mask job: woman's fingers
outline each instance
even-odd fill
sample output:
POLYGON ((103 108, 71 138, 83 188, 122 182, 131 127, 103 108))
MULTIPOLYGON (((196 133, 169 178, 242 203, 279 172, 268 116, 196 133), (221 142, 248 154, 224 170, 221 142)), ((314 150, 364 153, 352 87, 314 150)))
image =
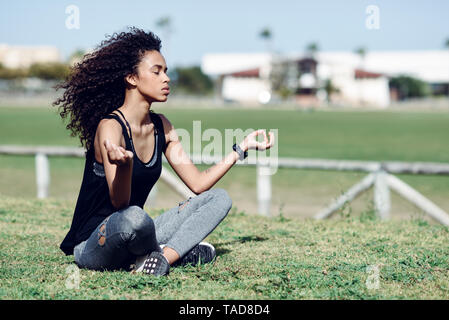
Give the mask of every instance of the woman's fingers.
POLYGON ((262 145, 258 148, 260 149, 265 150, 268 148, 269 148, 269 141, 265 130, 262 130, 264 138, 264 141, 258 144, 262 145))
POLYGON ((251 135, 253 139, 251 144, 252 148, 256 149, 257 150, 262 150, 262 151, 270 148, 274 145, 275 141, 274 133, 270 131, 269 134, 269 139, 268 137, 265 130, 263 129, 259 129, 261 130, 254 131, 251 135), (264 141, 262 142, 257 141, 256 138, 259 134, 263 134, 264 138, 264 141))
POLYGON ((129 158, 133 158, 133 153, 130 151, 126 150, 127 157, 129 158))
POLYGON ((275 139, 274 132, 270 131, 269 133, 270 139, 269 146, 270 148, 274 145, 275 141, 275 139))
POLYGON ((128 159, 133 158, 133 153, 131 151, 127 150, 120 146, 118 148, 122 155, 123 154, 123 159, 128 159))
POLYGON ((126 154, 126 150, 122 147, 121 146, 117 146, 117 150, 122 154, 125 155, 126 154))
POLYGON ((116 164, 120 165, 125 163, 134 157, 132 152, 127 150, 122 147, 115 144, 106 139, 104 142, 104 145, 107 151, 109 162, 113 164, 116 164))
POLYGON ((268 139, 266 133, 265 129, 264 131, 263 129, 264 141, 264 142, 267 146, 268 142, 268 139))
POLYGON ((262 146, 261 142, 257 141, 257 137, 259 134, 263 134, 264 135, 264 139, 265 143, 267 141, 266 134, 264 129, 261 129, 254 131, 249 135, 252 139, 252 147, 257 150, 261 149, 262 147, 262 146))

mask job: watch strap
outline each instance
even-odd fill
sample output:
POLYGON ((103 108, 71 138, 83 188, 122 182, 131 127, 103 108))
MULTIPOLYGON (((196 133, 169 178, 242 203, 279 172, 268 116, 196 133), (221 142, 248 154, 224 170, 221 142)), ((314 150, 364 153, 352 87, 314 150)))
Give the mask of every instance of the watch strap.
POLYGON ((239 160, 243 160, 248 156, 248 152, 246 150, 245 152, 241 149, 239 145, 235 144, 233 146, 233 150, 237 152, 239 156, 239 160))

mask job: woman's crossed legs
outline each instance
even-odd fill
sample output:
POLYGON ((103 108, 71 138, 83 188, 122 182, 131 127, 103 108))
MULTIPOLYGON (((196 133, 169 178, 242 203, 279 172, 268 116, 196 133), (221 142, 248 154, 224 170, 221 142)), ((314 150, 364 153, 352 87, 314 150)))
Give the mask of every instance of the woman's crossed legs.
MULTIPOLYGON (((88 239, 75 247, 74 254, 76 263, 81 267, 97 270, 111 270, 123 268, 127 269, 138 257, 155 251, 162 252, 160 245, 165 244, 164 250, 169 254, 171 250, 181 257, 209 235, 227 215, 232 206, 232 201, 225 189, 218 188, 207 191, 179 203, 179 205, 165 212, 153 220, 144 210, 137 206, 133 206, 117 211, 105 219, 94 231, 88 239)), ((172 256, 169 262, 174 262, 172 256)))

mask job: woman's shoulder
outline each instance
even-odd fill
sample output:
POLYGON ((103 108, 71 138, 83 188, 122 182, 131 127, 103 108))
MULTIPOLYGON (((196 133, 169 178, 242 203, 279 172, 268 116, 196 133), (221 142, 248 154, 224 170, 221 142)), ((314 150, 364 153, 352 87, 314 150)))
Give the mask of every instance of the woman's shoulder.
POLYGON ((110 117, 112 118, 102 118, 99 122, 97 127, 97 131, 98 130, 104 131, 102 130, 111 131, 109 130, 118 131, 122 132, 122 127, 118 120, 119 119, 114 118, 110 117))
POLYGON ((123 134, 124 136, 124 129, 118 119, 110 118, 104 118, 100 120, 97 126, 95 137, 95 142, 104 141, 104 139, 108 139, 116 144, 120 143, 120 145, 124 146, 123 134))
POLYGON ((165 115, 161 113, 157 113, 157 115, 161 120, 163 126, 164 132, 166 139, 166 143, 170 143, 169 142, 174 140, 175 139, 174 132, 175 134, 175 130, 172 124, 165 115))
POLYGON ((162 113, 152 112, 152 114, 156 115, 158 117, 163 121, 166 120, 164 121, 168 121, 168 120, 164 114, 162 113))
POLYGON ((171 123, 165 115, 161 113, 153 113, 157 116, 158 116, 162 123, 164 128, 164 131, 167 133, 172 128, 172 124, 171 123))

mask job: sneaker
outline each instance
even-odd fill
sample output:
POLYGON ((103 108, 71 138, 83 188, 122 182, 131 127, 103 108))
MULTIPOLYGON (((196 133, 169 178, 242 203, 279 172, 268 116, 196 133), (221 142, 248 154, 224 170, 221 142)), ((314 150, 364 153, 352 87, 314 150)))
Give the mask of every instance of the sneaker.
POLYGON ((199 264, 197 263, 203 264, 211 262, 216 256, 216 252, 214 247, 209 243, 205 242, 201 242, 194 247, 186 254, 173 264, 174 267, 179 266, 184 266, 189 264, 194 265, 199 264))
POLYGON ((169 274, 170 266, 168 260, 164 257, 162 253, 155 251, 147 255, 139 257, 136 262, 133 272, 140 272, 151 275, 160 276, 169 274))

